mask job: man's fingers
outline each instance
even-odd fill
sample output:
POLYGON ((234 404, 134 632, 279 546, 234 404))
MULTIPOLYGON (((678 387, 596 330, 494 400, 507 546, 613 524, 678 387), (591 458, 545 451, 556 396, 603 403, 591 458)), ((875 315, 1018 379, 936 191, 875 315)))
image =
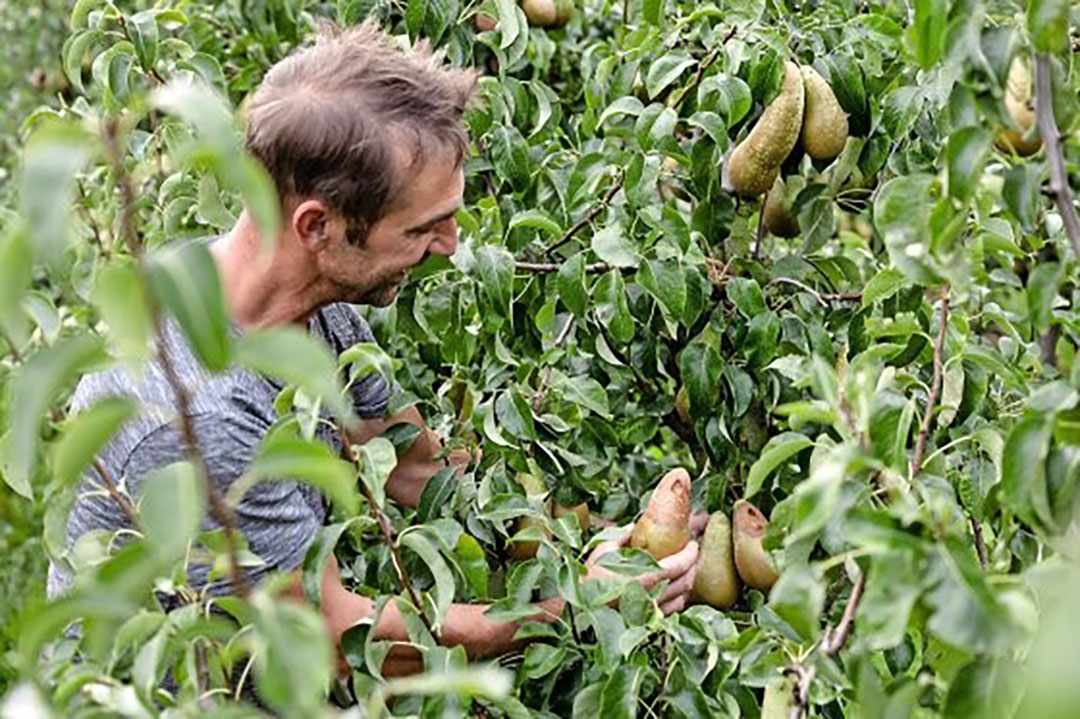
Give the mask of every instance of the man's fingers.
POLYGON ((707 527, 710 517, 709 513, 702 511, 691 514, 689 522, 690 529, 694 536, 700 535, 707 527))
POLYGON ((693 585, 696 573, 695 569, 692 569, 677 580, 669 584, 665 589, 659 600, 661 604, 667 603, 678 597, 687 595, 690 591, 693 585))
POLYGON ((687 596, 684 594, 668 602, 660 604, 660 608, 663 614, 667 616, 673 613, 681 611, 685 608, 687 601, 687 596))
POLYGON ((683 550, 660 561, 662 578, 672 580, 676 580, 693 568, 697 561, 699 550, 699 546, 697 541, 690 541, 683 550))

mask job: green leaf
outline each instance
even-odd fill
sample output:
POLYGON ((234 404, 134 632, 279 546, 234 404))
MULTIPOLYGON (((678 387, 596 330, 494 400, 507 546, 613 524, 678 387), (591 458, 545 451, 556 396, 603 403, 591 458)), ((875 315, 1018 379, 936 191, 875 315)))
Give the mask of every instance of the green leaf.
POLYGON ((190 540, 195 537, 201 527, 205 511, 204 485, 193 465, 187 462, 178 462, 154 471, 143 482, 138 508, 144 532, 154 551, 166 558, 176 558, 184 553, 190 540))
POLYGON ((643 19, 652 25, 657 26, 662 25, 663 9, 666 0, 642 0, 641 8, 643 19))
POLYGON ((877 302, 887 299, 895 294, 900 289, 910 283, 901 271, 892 267, 887 267, 878 271, 864 287, 861 302, 861 306, 865 308, 877 302))
POLYGON ((70 17, 70 26, 73 30, 87 27, 88 18, 91 12, 97 7, 105 4, 107 0, 77 0, 73 7, 70 17))
POLYGON ((516 192, 521 192, 528 188, 531 178, 532 167, 528 152, 528 144, 519 131, 511 126, 499 125, 489 133, 490 149, 490 156, 499 177, 508 182, 516 192))
POLYGON ((762 290, 755 280, 741 277, 734 277, 729 279, 725 285, 725 291, 728 299, 745 318, 751 319, 767 310, 762 290))
POLYGON ((625 664, 618 667, 606 681, 600 694, 599 709, 597 716, 607 719, 636 719, 639 694, 644 676, 644 671, 641 667, 629 664, 625 664))
POLYGON ((719 398, 720 379, 724 369, 724 364, 718 345, 704 333, 687 345, 679 357, 679 365, 682 382, 686 389, 691 417, 707 417, 714 408, 719 398))
POLYGON ((556 279, 556 284, 559 298, 568 309, 578 318, 584 318, 588 308, 588 291, 586 286, 585 267, 585 253, 581 252, 566 260, 560 267, 556 279))
POLYGON ((562 394, 565 400, 578 404, 604 417, 610 417, 608 396, 603 386, 596 380, 587 376, 563 377, 556 385, 562 394))
MULTIPOLYGON (((485 552, 480 544, 473 536, 463 533, 459 538, 454 551, 454 557, 463 574, 470 589, 477 598, 488 598, 489 569, 485 552)), ((457 481, 456 475, 452 480, 457 481)))
POLYGON ((511 230, 521 227, 540 230, 554 238, 560 238, 563 232, 560 225, 544 210, 535 208, 516 213, 512 218, 507 229, 511 230))
POLYGON ((1037 265, 1030 273, 1027 285, 1027 293, 1028 313, 1031 319, 1032 327, 1036 334, 1042 334, 1050 327, 1053 303, 1058 293, 1058 289, 1065 275, 1064 268, 1061 264, 1054 262, 1044 262, 1037 265))
POLYGON ((158 47, 158 31, 156 19, 157 10, 145 10, 132 15, 127 22, 129 37, 135 48, 141 67, 149 73, 152 69, 157 59, 158 47))
POLYGON ((56 265, 69 240, 70 222, 75 175, 85 164, 90 155, 89 139, 73 125, 51 125, 32 136, 23 155, 20 180, 21 216, 26 227, 32 228, 31 240, 37 256, 42 256, 51 265, 56 265))
POLYGON ((802 565, 787 568, 770 592, 769 605, 800 637, 808 643, 812 642, 819 632, 819 618, 824 605, 825 589, 820 577, 809 566, 802 565))
POLYGON ((613 270, 600 278, 594 287, 593 295, 598 319, 609 330, 616 341, 622 343, 627 343, 634 337, 635 331, 634 321, 629 312, 624 282, 618 270, 613 270))
POLYGON ((281 429, 271 432, 265 437, 242 479, 229 487, 228 500, 234 503, 239 502, 248 489, 259 481, 274 480, 296 480, 305 482, 320 490, 350 517, 358 512, 358 500, 356 494, 356 479, 352 466, 337 457, 325 442, 304 439, 288 429, 281 429))
POLYGON ((1069 16, 1070 0, 1029 0, 1027 10, 1027 27, 1034 47, 1037 51, 1052 54, 1063 54, 1068 47, 1069 16))
POLYGON ((439 517, 451 501, 459 485, 459 481, 455 470, 450 467, 445 467, 433 475, 424 486, 417 509, 417 521, 421 523, 427 523, 439 517))
POLYGON ((38 350, 15 372, 8 384, 10 395, 7 418, 10 427, 3 453, 3 478, 16 493, 32 498, 31 485, 40 438, 39 433, 42 421, 58 394, 81 374, 103 361, 106 357, 100 340, 93 335, 81 334, 62 340, 53 346, 38 350))
POLYGON ((149 341, 154 331, 153 313, 143 279, 135 265, 120 260, 104 266, 99 271, 94 284, 93 300, 110 330, 110 335, 125 358, 134 363, 146 358, 149 348, 149 341))
POLYGON ((624 267, 633 268, 639 266, 640 258, 633 243, 626 237, 623 227, 617 223, 605 227, 594 234, 591 243, 591 248, 600 260, 614 267, 624 267))
POLYGON ((1025 685, 1024 668, 1009 658, 981 658, 962 668, 952 682, 945 701, 944 714, 952 719, 1009 719, 1015 716, 1024 692, 1025 685))
POLYGON ((992 137, 988 129, 977 126, 962 127, 950 135, 945 148, 945 155, 948 171, 948 185, 950 195, 964 203, 971 197, 981 177, 990 153, 992 137))
POLYGON ((745 498, 752 498, 762 487, 765 479, 777 468, 792 457, 813 444, 812 440, 800 433, 794 432, 786 432, 771 438, 763 449, 759 458, 751 467, 746 481, 745 498))
POLYGON ((510 317, 514 275, 515 262, 512 254, 502 246, 484 245, 475 250, 476 267, 481 280, 484 293, 489 297, 495 309, 503 316, 510 317))
POLYGON ((320 399, 335 410, 345 420, 352 418, 352 408, 345 400, 337 380, 337 369, 334 358, 325 344, 296 326, 280 326, 254 332, 240 337, 236 341, 234 347, 235 358, 238 363, 269 377, 297 386, 313 399, 320 399))
POLYGON ((255 659, 255 679, 260 699, 282 715, 291 716, 316 716, 325 705, 325 690, 333 678, 333 650, 322 618, 309 607, 299 603, 276 600, 266 593, 253 594, 252 603, 256 611, 252 640, 255 659))
POLYGON ((320 527, 317 531, 305 555, 302 566, 302 583, 306 599, 318 610, 322 605, 322 585, 323 575, 330 557, 338 543, 341 535, 348 527, 356 522, 359 518, 353 518, 346 521, 320 527))
POLYGON ((25 314, 20 309, 21 302, 32 281, 32 271, 33 259, 28 234, 22 231, 15 231, 0 237, 0 340, 4 340, 19 348, 25 341, 28 330, 25 314))
POLYGON ((61 439, 57 442, 53 451, 53 465, 54 477, 60 487, 66 487, 73 483, 120 427, 136 414, 137 407, 128 400, 117 396, 100 400, 90 408, 73 417, 64 427, 61 439))
POLYGON ((1034 170, 1029 164, 1025 163, 1012 168, 1006 173, 1002 193, 1006 206, 1019 221, 1024 230, 1030 232, 1034 230, 1036 219, 1038 196, 1038 182, 1034 175, 1034 170))
POLYGON ((531 408, 518 391, 514 390, 509 390, 498 395, 495 405, 495 413, 500 426, 505 429, 513 436, 521 440, 534 440, 538 438, 536 432, 531 408))
POLYGON ((65 42, 62 54, 62 62, 65 75, 75 90, 80 93, 84 92, 82 77, 82 63, 89 48, 102 38, 103 34, 100 30, 85 30, 74 35, 65 42))
POLYGON ((653 260, 646 260, 637 275, 637 282, 657 300, 667 315, 674 320, 681 318, 685 307, 687 297, 686 278, 682 266, 676 262, 653 260))
POLYGON ((684 53, 670 53, 662 56, 651 64, 645 80, 645 86, 650 100, 654 100, 662 91, 670 85, 687 69, 695 64, 695 60, 684 53))
POLYGON ((1026 417, 1015 426, 1008 436, 1003 456, 1001 489, 1003 502, 1030 523, 1035 524, 1037 517, 1053 526, 1052 514, 1050 509, 1046 481, 1046 460, 1049 453, 1053 425, 1046 416, 1037 414, 1026 417))
POLYGON ((942 59, 945 49, 945 38, 948 25, 948 0, 914 0, 914 22, 908 30, 908 42, 919 66, 926 70, 942 59))
POLYGON ((377 437, 370 440, 360 448, 361 472, 361 479, 369 488, 380 510, 384 509, 386 500, 385 487, 390 475, 397 463, 397 452, 392 442, 384 437, 377 437))
POLYGON ((938 276, 931 271, 925 261, 929 251, 929 218, 930 190, 934 180, 933 176, 920 174, 900 177, 891 180, 883 186, 874 202, 874 223, 883 237, 894 266, 916 283, 933 284, 938 276))
POLYGON ((523 670, 526 676, 532 679, 538 679, 546 676, 558 668, 566 658, 567 652, 566 647, 556 647, 551 645, 538 643, 527 647, 524 655, 523 670))
POLYGON ((146 270, 152 292, 159 304, 174 316, 187 337, 197 357, 206 368, 213 371, 223 371, 229 364, 231 349, 222 288, 216 264, 207 247, 200 243, 188 243, 161 251, 147 260, 146 270))
POLYGON ((437 628, 441 625, 454 598, 455 584, 453 576, 448 566, 433 542, 422 529, 414 527, 400 535, 399 541, 401 545, 408 548, 417 554, 427 566, 435 582, 434 599, 436 611, 433 624, 437 628))

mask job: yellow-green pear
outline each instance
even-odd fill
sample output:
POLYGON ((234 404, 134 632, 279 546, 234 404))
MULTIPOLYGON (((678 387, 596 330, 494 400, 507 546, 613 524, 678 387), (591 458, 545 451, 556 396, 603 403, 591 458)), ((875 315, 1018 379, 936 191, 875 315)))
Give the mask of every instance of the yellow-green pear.
POLYGON ((761 711, 761 719, 790 719, 792 709, 795 703, 795 692, 796 686, 794 678, 789 675, 784 675, 773 679, 767 684, 761 711))
POLYGON ((1019 156, 1029 156, 1038 151, 1042 144, 1041 137, 1036 136, 1024 139, 1036 123, 1031 73, 1027 61, 1018 55, 1011 61, 1007 77, 1004 101, 1009 116, 1018 129, 1004 128, 1000 130, 995 140, 996 147, 1007 152, 1015 150, 1019 156))
POLYGON ((727 162, 726 172, 728 183, 735 192, 748 196, 761 195, 770 189, 778 175, 780 166, 790 153, 799 138, 799 131, 803 121, 805 93, 803 80, 798 65, 789 61, 785 63, 785 77, 780 93, 765 109, 756 124, 744 140, 735 148, 727 162))
POLYGON ((712 514, 702 539, 691 596, 693 603, 705 603, 719 609, 728 609, 737 602, 740 585, 734 561, 731 525, 726 514, 721 511, 712 514))
POLYGON ((653 492, 645 512, 632 531, 629 545, 646 552, 658 560, 681 551, 691 539, 689 525, 690 503, 690 476, 683 468, 676 468, 666 474, 653 492))
POLYGON ((762 539, 766 532, 769 522, 759 509, 746 500, 738 500, 734 506, 733 517, 734 557, 739 576, 746 585, 767 592, 779 578, 771 557, 762 545, 762 539))
POLYGON ((831 88, 825 80, 811 67, 803 66, 802 75, 805 87, 805 110, 801 131, 802 146, 813 159, 826 160, 836 157, 843 149, 848 137, 848 119, 831 88))

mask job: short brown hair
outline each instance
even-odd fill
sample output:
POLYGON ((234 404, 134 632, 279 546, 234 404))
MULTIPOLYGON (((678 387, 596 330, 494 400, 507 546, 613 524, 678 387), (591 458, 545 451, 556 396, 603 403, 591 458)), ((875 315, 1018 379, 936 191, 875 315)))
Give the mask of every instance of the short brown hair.
POLYGON ((289 197, 312 196, 322 199, 346 218, 349 242, 362 245, 373 225, 389 211, 405 183, 394 152, 405 141, 412 158, 407 167, 421 165, 433 153, 450 152, 460 165, 469 147, 462 116, 476 83, 476 72, 447 67, 426 41, 418 42, 411 52, 405 52, 372 21, 345 30, 328 24, 319 31, 315 44, 279 62, 269 70, 247 106, 247 147, 268 169, 284 204, 289 197))

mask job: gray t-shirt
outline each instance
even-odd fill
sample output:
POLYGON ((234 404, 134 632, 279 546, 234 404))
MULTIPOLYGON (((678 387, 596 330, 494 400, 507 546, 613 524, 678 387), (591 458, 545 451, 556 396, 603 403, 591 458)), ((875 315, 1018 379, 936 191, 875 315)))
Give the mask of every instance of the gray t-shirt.
MULTIPOLYGON (((243 368, 213 375, 202 368, 177 326, 170 322, 165 324, 165 336, 178 374, 191 393, 193 421, 211 479, 223 494, 242 475, 276 416, 274 401, 282 386, 243 368)), ((127 396, 142 405, 140 414, 121 428, 97 458, 112 477, 123 481, 130 496, 138 498, 147 473, 185 458, 180 434, 175 422, 175 399, 157 361, 150 361, 139 378, 120 367, 84 376, 75 390, 71 411, 77 414, 107 396, 127 396)), ((307 484, 286 478, 258 483, 235 507, 238 529, 245 535, 249 548, 266 563, 247 570, 253 584, 270 571, 288 571, 299 567, 316 531, 326 520, 327 508, 322 495, 307 484)), ((116 530, 131 526, 126 516, 112 499, 102 495, 96 471, 87 470, 68 518, 67 539, 69 548, 87 532, 95 529, 116 530)), ((325 341, 336 355, 359 342, 374 342, 368 324, 347 304, 333 304, 316 311, 309 323, 309 332, 325 341)), ((366 419, 385 415, 391 390, 383 376, 373 373, 355 382, 350 389, 355 412, 366 419)), ((49 566, 48 593, 51 598, 68 589, 71 580, 55 565, 49 566)), ((194 588, 205 586, 209 567, 193 564, 188 578, 194 588)), ((337 452, 341 448, 335 433, 325 426, 316 433, 337 452)), ((215 595, 228 592, 228 579, 215 578, 208 590, 215 595)), ((213 529, 219 526, 208 516, 204 528, 213 529)))

